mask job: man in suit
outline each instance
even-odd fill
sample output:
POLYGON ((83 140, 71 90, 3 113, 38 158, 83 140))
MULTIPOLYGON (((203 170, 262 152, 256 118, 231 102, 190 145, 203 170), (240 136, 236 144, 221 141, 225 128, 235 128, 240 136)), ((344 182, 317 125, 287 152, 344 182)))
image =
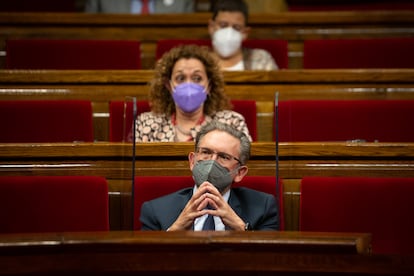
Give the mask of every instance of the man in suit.
POLYGON ((252 230, 278 230, 279 226, 277 204, 273 195, 242 187, 238 188, 231 188, 232 183, 241 181, 248 171, 246 164, 250 156, 250 142, 247 136, 227 124, 214 121, 203 126, 195 138, 195 151, 188 154, 189 164, 195 183, 194 187, 183 189, 174 193, 142 203, 140 220, 142 224, 142 230, 165 230, 169 231, 192 230, 198 231, 203 230, 235 230, 239 231, 252 230), (210 228, 204 229, 210 223, 210 228))
MULTIPOLYGON (((142 0, 87 0, 85 4, 85 11, 89 13, 117 13, 130 14, 132 13, 141 14, 142 8, 144 4, 142 0)), ((146 13, 155 13, 159 14, 174 13, 189 13, 194 12, 194 0, 148 0, 148 7, 146 13)))

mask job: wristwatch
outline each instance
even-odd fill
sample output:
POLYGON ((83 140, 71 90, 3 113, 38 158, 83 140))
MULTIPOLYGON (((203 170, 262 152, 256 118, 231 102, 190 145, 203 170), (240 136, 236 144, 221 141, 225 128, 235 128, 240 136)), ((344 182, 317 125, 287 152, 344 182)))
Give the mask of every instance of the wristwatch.
POLYGON ((251 231, 252 229, 251 225, 249 224, 251 223, 246 222, 245 225, 244 230, 247 231, 251 231))

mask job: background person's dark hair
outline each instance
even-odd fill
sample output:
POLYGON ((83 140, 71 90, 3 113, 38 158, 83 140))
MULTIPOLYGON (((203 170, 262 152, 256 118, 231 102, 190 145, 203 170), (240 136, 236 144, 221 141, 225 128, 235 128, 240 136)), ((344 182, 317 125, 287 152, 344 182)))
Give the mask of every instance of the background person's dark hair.
POLYGON ((231 12, 242 12, 245 18, 245 24, 248 25, 248 6, 245 1, 241 0, 213 0, 211 4, 211 12, 213 13, 212 18, 214 21, 219 11, 220 12, 224 11, 231 12))

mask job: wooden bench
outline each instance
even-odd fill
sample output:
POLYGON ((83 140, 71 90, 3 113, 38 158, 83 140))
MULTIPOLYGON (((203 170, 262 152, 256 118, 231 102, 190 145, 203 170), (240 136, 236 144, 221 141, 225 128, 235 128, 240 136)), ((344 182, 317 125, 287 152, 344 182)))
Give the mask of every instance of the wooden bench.
MULTIPOLYGON (((12 38, 43 38, 66 39, 105 39, 140 40, 142 48, 142 69, 152 69, 155 61, 156 41, 160 39, 209 39, 207 26, 211 13, 181 14, 170 14, 141 16, 125 14, 97 14, 75 13, 24 13, 0 13, 0 49, 5 56, 5 40, 12 38)), ((378 37, 413 37, 414 11, 377 11, 343 12, 287 12, 263 14, 250 14, 249 23, 252 28, 250 38, 257 39, 280 39, 288 41, 289 55, 289 68, 302 68, 303 46, 303 41, 307 39, 369 38, 378 37)))
MULTIPOLYGON (((224 72, 224 77, 226 84, 226 93, 233 99, 251 100, 253 93, 257 106, 258 141, 272 141, 273 117, 275 93, 279 91, 279 101, 301 99, 307 100, 338 99, 356 100, 367 99, 373 100, 402 99, 414 99, 414 69, 380 69, 354 70, 350 69, 338 70, 296 70, 291 69, 272 72, 257 72, 253 71, 239 72, 224 72)), ((113 100, 122 101, 127 97, 135 97, 139 100, 146 100, 148 93, 148 83, 153 76, 154 71, 148 70, 51 70, 0 70, 0 100, 55 99, 83 99, 92 100, 93 104, 95 133, 95 141, 109 141, 109 102, 113 100)))
POLYGON ((414 269, 413 256, 377 255, 368 253, 370 245, 370 235, 366 233, 314 233, 262 231, 250 232, 212 232, 118 231, 112 231, 108 233, 97 232, 91 233, 56 233, 39 235, 0 235, 0 265, 2 269, 0 275, 55 275, 64 273, 69 271, 74 274, 113 275, 196 275, 206 276, 212 273, 219 276, 232 274, 243 275, 317 275, 377 275, 390 276, 411 275, 414 269))

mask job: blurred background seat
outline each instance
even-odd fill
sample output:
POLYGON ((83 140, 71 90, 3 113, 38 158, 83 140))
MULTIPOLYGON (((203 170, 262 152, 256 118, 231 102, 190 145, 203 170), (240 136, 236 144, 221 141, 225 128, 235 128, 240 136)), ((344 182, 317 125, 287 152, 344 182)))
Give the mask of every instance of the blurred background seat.
POLYGON ((279 110, 278 114, 279 124, 279 141, 284 142, 306 142, 347 141, 358 140, 370 142, 414 142, 414 100, 290 100, 279 102, 279 110))
POLYGON ((1 132, 0 139, 0 143, 28 143, 73 142, 94 142, 94 134, 91 102, 86 100, 8 100, 6 101, 0 101, 0 126, 1 132))
POLYGON ((303 69, 332 69, 387 68, 414 68, 414 56, 412 52, 414 48, 414 38, 370 38, 342 39, 324 39, 304 40, 303 57, 303 69))
POLYGON ((10 39, 6 41, 6 69, 50 69, 95 70, 104 69, 108 70, 123 69, 128 70, 141 69, 141 55, 140 42, 132 40, 83 40, 61 39, 10 39))
POLYGON ((414 178, 390 177, 303 177, 301 184, 300 215, 300 231, 327 232, 356 232, 372 234, 372 253, 377 254, 412 254, 414 241, 414 220, 408 218, 412 217, 413 203, 412 197, 414 192, 414 178))
POLYGON ((14 0, 8 1, 6 0, 1 2, 0 8, 0 12, 76 12, 80 11, 79 2, 84 0, 61 0, 57 1, 53 0, 35 0, 37 1, 29 0, 14 0))
POLYGON ((109 231, 108 189, 108 183, 104 177, 94 176, 0 176, 0 233, 47 232, 92 231, 109 231))

